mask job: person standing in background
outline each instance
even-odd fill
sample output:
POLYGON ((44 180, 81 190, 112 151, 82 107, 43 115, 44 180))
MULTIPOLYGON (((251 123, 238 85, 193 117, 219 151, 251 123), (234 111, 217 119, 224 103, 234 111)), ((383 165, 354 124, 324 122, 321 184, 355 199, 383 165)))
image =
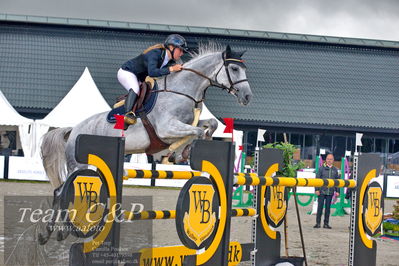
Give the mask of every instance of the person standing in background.
MULTIPOLYGON (((328 188, 330 187, 315 187, 315 192, 318 197, 318 205, 316 219, 316 224, 313 228, 320 228, 321 218, 324 205, 325 205, 324 223, 323 228, 331 229, 331 226, 329 224, 330 211, 332 199, 335 192, 338 197, 339 195, 339 188, 334 187, 328 188)), ((333 154, 328 154, 326 157, 326 161, 316 174, 316 178, 329 179, 339 179, 338 170, 337 168, 333 166, 334 158, 333 154)))

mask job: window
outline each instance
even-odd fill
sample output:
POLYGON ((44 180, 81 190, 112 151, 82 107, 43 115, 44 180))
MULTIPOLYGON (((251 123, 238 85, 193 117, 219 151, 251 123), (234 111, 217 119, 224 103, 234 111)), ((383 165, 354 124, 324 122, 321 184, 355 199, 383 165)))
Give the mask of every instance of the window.
POLYGON ((365 153, 374 152, 374 138, 370 138, 364 137, 362 139, 362 144, 363 146, 361 147, 361 151, 365 153))
POLYGON ((342 157, 346 156, 345 155, 346 145, 346 137, 338 136, 334 136, 333 139, 333 145, 332 152, 336 161, 340 161, 342 157))
POLYGON ((314 136, 312 135, 305 135, 305 140, 303 158, 305 160, 313 160, 316 154, 315 148, 314 145, 314 136))
MULTIPOLYGON (((276 141, 277 142, 285 142, 285 141, 283 133, 276 133, 276 139, 275 137, 276 141)), ((287 137, 287 141, 289 141, 288 139, 288 135, 287 137)))
POLYGON ((325 149, 326 153, 332 153, 332 136, 330 135, 321 135, 320 138, 320 149, 325 149))
POLYGON ((375 152, 384 153, 388 152, 386 150, 386 146, 387 140, 385 139, 375 139, 375 152))
POLYGON ((265 144, 270 143, 274 143, 275 141, 275 133, 272 131, 267 130, 265 134, 264 135, 265 144))
POLYGON ((294 134, 290 134, 290 143, 298 147, 298 148, 302 148, 303 144, 303 139, 304 139, 302 134, 296 134, 292 133, 294 134))

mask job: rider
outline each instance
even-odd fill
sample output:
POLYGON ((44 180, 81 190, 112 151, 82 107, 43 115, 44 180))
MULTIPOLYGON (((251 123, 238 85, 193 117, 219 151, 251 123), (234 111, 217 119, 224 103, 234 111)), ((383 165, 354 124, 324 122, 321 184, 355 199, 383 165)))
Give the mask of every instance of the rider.
POLYGON ((185 38, 178 34, 171 34, 165 40, 164 44, 157 44, 148 48, 141 54, 134 58, 129 60, 122 65, 117 74, 117 77, 122 86, 129 91, 128 95, 125 101, 125 108, 127 113, 125 116, 125 123, 129 125, 136 123, 136 117, 132 110, 140 92, 140 84, 145 81, 147 76, 154 77, 158 77, 170 74, 172 72, 180 71, 182 69, 182 65, 176 63, 187 50, 187 44, 185 38))

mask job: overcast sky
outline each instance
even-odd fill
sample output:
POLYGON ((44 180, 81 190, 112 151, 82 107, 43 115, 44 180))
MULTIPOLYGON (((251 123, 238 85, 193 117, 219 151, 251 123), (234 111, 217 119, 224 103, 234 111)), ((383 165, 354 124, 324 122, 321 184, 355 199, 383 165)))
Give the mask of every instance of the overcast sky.
POLYGON ((137 22, 227 28, 321 35, 375 39, 399 41, 399 0, 0 0, 0 13, 13 14, 81 18, 137 22))

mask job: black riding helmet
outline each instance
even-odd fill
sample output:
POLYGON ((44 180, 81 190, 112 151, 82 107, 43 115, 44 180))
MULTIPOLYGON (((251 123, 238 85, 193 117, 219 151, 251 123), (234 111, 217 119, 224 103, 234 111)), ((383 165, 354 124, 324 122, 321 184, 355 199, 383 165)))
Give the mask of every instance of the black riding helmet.
POLYGON ((168 47, 168 45, 172 45, 173 46, 181 49, 185 52, 189 51, 188 50, 187 42, 186 42, 185 38, 178 34, 170 34, 166 39, 164 43, 165 47, 168 47))

